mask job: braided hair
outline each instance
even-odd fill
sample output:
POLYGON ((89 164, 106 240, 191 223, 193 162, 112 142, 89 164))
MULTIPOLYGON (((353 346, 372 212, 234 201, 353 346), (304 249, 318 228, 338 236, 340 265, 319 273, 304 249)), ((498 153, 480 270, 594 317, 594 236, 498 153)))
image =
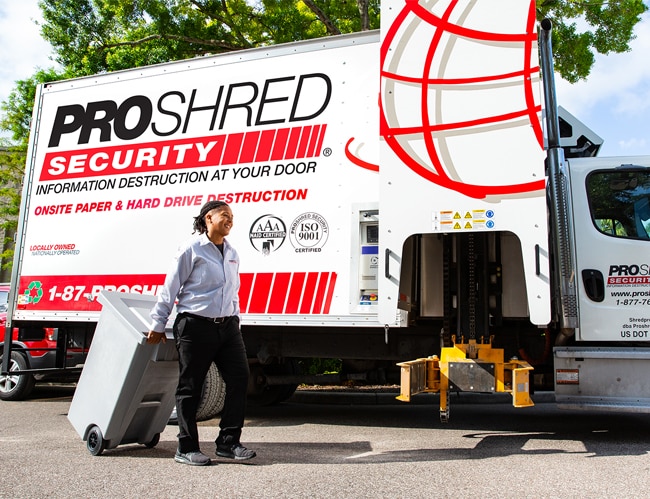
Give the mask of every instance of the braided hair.
POLYGON ((193 229, 193 233, 197 232, 200 234, 207 233, 207 226, 205 220, 205 216, 211 211, 215 209, 226 207, 229 205, 223 201, 213 200, 205 203, 202 207, 198 216, 194 217, 193 229))

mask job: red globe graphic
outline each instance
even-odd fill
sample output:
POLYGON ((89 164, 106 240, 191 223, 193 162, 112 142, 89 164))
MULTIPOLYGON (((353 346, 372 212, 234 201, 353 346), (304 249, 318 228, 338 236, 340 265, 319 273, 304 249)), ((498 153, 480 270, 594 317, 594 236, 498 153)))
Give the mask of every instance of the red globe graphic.
POLYGON ((541 106, 536 100, 534 80, 539 78, 538 62, 530 60, 536 56, 535 1, 517 0, 510 11, 498 2, 434 1, 406 0, 402 9, 386 32, 381 47, 380 135, 403 164, 428 181, 475 198, 531 192, 545 188, 544 178, 530 179, 529 170, 517 168, 517 157, 508 159, 515 168, 509 167, 508 173, 499 172, 499 158, 507 154, 520 154, 522 163, 530 162, 528 153, 532 148, 536 159, 543 148, 543 135, 540 120, 541 106), (513 18, 517 25, 517 32, 512 32, 513 18), (503 142, 508 142, 513 147, 503 148, 503 142))

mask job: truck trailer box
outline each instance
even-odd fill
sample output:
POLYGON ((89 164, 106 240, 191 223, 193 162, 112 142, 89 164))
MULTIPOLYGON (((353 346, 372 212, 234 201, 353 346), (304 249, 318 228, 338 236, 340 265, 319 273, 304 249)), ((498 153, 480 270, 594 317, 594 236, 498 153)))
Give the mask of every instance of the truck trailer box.
POLYGON ((363 322, 375 308, 377 237, 362 240, 360 225, 372 222, 378 201, 377 174, 350 162, 347 155, 355 154, 377 165, 377 117, 378 33, 365 33, 207 57, 44 85, 38 93, 33 132, 39 139, 32 144, 24 200, 19 303, 15 319, 54 319, 74 315, 76 320, 96 321, 101 307, 96 298, 101 290, 156 294, 179 243, 191 235, 193 219, 204 202, 217 199, 232 205, 236 225, 229 239, 242 256, 241 308, 246 321, 276 321, 305 324, 327 315, 345 323, 363 322))

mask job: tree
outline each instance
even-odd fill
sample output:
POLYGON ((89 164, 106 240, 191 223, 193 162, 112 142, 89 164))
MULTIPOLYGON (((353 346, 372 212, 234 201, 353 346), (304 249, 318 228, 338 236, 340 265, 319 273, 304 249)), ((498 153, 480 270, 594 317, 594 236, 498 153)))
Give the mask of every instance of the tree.
POLYGON ((31 117, 35 99, 35 91, 38 84, 58 80, 63 76, 51 69, 49 70, 39 70, 29 79, 17 81, 15 89, 11 93, 8 100, 2 104, 3 115, 0 121, 0 128, 12 134, 13 144, 6 139, 0 145, 0 236, 2 240, 0 247, 0 275, 5 275, 1 272, 10 268, 13 260, 13 236, 16 231, 20 205, 31 117))
POLYGON ((1 147, 0 152, 0 235, 2 242, 0 256, 0 275, 4 275, 4 271, 10 269, 13 261, 13 236, 16 231, 19 212, 25 161, 25 152, 23 147, 1 147))
POLYGON ((11 132, 14 147, 18 147, 25 151, 27 149, 31 118, 35 100, 36 88, 38 84, 46 83, 63 79, 67 76, 66 73, 60 73, 53 69, 49 69, 45 70, 39 69, 29 78, 17 81, 15 87, 10 94, 8 100, 2 103, 1 108, 4 114, 0 118, 0 129, 11 132))
POLYGON ((544 0, 537 3, 537 20, 548 18, 553 22, 553 34, 554 68, 565 80, 574 83, 589 76, 595 60, 594 52, 606 55, 612 53, 622 53, 630 50, 629 42, 634 39, 633 28, 641 19, 641 15, 649 9, 643 0, 544 0))
POLYGON ((267 45, 370 29, 379 27, 379 0, 362 0, 358 2, 339 0, 324 1, 306 0, 262 0, 255 3, 244 0, 43 0, 39 3, 45 22, 42 28, 43 37, 51 43, 57 55, 57 62, 73 74, 79 76, 152 64, 267 45))
MULTIPOLYGON (((57 55, 57 61, 72 74, 84 75, 260 46, 377 28, 379 24, 380 0, 259 0, 255 3, 245 0, 41 0, 40 4, 45 20, 42 30, 44 38, 52 44, 57 55)), ((642 0, 541 0, 537 7, 537 19, 550 18, 554 25, 555 69, 568 81, 575 82, 588 76, 594 62, 594 53, 608 54, 628 51, 634 28, 648 7, 642 0)))

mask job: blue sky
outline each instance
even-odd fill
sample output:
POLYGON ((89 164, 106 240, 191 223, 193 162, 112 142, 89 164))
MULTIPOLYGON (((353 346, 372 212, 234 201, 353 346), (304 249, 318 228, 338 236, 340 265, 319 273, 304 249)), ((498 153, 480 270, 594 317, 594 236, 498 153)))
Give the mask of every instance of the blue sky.
MULTIPOLYGON (((588 80, 572 85, 556 77, 558 103, 583 122, 605 141, 599 156, 650 155, 650 13, 646 13, 635 29, 636 39, 631 43, 632 49, 629 53, 597 57, 595 66, 588 80)), ((38 26, 33 21, 41 17, 36 0, 0 0, 0 45, 3 49, 0 53, 0 101, 6 101, 16 81, 30 76, 36 67, 46 68, 52 66, 50 46, 40 38, 38 26)))
POLYGON ((646 12, 641 21, 635 28, 636 39, 631 42, 632 51, 622 54, 614 54, 607 56, 597 55, 595 66, 587 81, 580 82, 572 85, 556 77, 558 103, 605 140, 599 156, 650 155, 650 12, 646 12))

